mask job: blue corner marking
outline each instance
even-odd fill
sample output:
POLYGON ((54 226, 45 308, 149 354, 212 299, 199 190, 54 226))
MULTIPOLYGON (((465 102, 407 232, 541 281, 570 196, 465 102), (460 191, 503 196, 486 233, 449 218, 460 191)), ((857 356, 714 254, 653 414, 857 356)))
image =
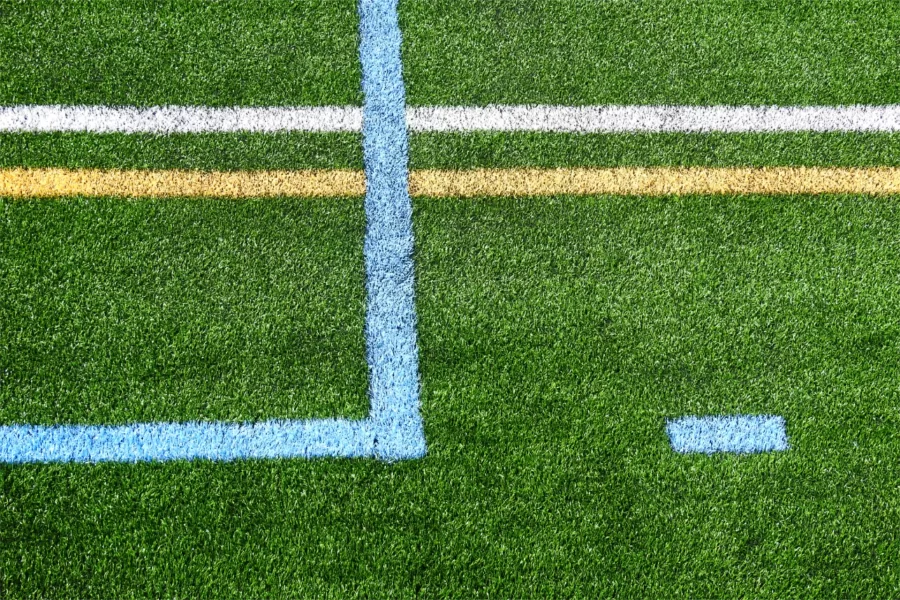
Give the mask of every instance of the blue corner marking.
POLYGON ((787 450, 789 448, 784 418, 777 416, 742 416, 702 417, 685 417, 667 421, 666 428, 673 450, 680 453, 703 453, 710 454, 719 452, 742 453, 755 453, 787 450))
POLYGON ((367 225, 364 243, 367 303, 365 331, 370 383, 371 416, 361 421, 342 420, 274 421, 241 424, 216 422, 146 423, 118 426, 61 425, 57 426, 12 425, 0 427, 0 463, 56 462, 125 462, 194 459, 228 460, 253 458, 374 457, 388 461, 423 457, 427 449, 419 406, 418 360, 414 290, 412 207, 408 191, 408 143, 405 116, 405 94, 400 53, 401 37, 397 14, 397 0, 358 0, 363 98, 363 144, 366 179, 365 209, 367 225))

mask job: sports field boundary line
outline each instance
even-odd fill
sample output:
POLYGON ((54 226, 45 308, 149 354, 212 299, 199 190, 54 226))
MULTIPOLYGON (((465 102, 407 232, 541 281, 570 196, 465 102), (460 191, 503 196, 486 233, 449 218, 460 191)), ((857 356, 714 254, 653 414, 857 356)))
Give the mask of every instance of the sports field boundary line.
MULTIPOLYGON (((123 462, 203 459, 228 460, 256 458, 371 457, 389 461, 423 457, 427 449, 420 409, 412 253, 413 249, 412 208, 407 179, 408 145, 404 111, 405 101, 396 0, 359 0, 360 53, 364 99, 363 148, 365 175, 364 201, 366 218, 364 257, 366 276, 365 342, 369 376, 370 414, 365 420, 333 419, 274 421, 251 423, 202 422, 174 423, 141 423, 113 426, 65 425, 51 426, 27 425, 0 426, 0 463, 56 462, 123 462)), ((246 174, 214 174, 151 172, 82 172, 67 180, 64 171, 45 172, 21 169, 14 172, 34 183, 54 185, 62 181, 84 186, 103 181, 117 185, 136 185, 130 191, 161 192, 167 184, 181 185, 194 180, 196 193, 215 180, 221 193, 237 181, 240 192, 271 192, 271 188, 242 187, 246 174)), ((349 182, 339 173, 304 173, 300 179, 315 186, 334 185, 334 181, 349 182)), ((352 175, 353 190, 361 193, 361 173, 352 175)), ((272 171, 256 177, 271 178, 272 171)))
MULTIPOLYGON (((404 108, 407 127, 411 133, 442 132, 478 132, 635 133, 706 133, 869 132, 900 133, 900 105, 789 106, 600 105, 596 106, 526 105, 488 105, 484 106, 425 106, 404 108)), ((172 134, 176 133, 293 132, 333 133, 338 132, 361 132, 363 125, 363 108, 354 106, 248 107, 55 105, 0 105, 0 132, 67 132, 172 134)))
MULTIPOLYGON (((405 173, 402 194, 414 196, 446 197, 577 195, 605 194, 651 196, 698 194, 750 194, 779 195, 802 194, 845 194, 900 195, 900 167, 617 167, 603 168, 422 170, 409 172, 408 193, 405 173)), ((253 198, 286 196, 307 197, 363 196, 366 192, 367 176, 360 171, 344 170, 252 171, 213 172, 162 170, 28 169, 0 169, 0 196, 20 199, 77 196, 114 196, 136 198, 168 197, 253 198)), ((404 222, 403 230, 411 233, 411 224, 404 222)))

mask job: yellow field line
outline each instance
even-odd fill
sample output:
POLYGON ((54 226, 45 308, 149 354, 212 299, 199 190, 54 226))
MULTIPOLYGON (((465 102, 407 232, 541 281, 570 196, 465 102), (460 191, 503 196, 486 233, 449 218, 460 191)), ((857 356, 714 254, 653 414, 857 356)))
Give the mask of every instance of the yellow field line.
POLYGON ((235 198, 278 196, 356 196, 364 194, 364 177, 362 171, 342 170, 211 172, 168 170, 123 170, 9 169, 0 171, 0 196, 15 197, 97 196, 162 197, 192 196, 235 198))
POLYGON ((680 194, 812 194, 835 193, 874 194, 900 194, 900 168, 834 168, 800 167, 744 168, 697 168, 660 167, 642 168, 622 167, 605 169, 585 168, 553 169, 480 169, 465 171, 419 171, 411 173, 410 190, 413 195, 438 196, 521 196, 563 194, 605 194, 654 196, 680 194))
MULTIPOLYGON (((858 168, 792 167, 739 168, 622 167, 614 168, 420 170, 410 172, 410 193, 415 196, 458 197, 487 196, 533 196, 559 194, 673 195, 684 194, 808 194, 841 193, 877 195, 900 194, 900 168, 886 167, 858 168)), ((208 197, 241 198, 280 196, 317 197, 362 195, 366 189, 362 171, 346 170, 252 171, 242 172, 207 172, 172 170, 75 170, 51 169, 0 169, 0 196, 17 198, 70 196, 181 197, 208 197)))

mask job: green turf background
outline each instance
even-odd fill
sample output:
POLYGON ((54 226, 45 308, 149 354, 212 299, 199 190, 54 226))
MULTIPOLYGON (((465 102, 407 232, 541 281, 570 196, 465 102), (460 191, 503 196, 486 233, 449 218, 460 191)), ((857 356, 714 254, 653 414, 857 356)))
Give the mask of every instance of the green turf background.
MULTIPOLYGON (((812 166, 900 166, 900 135, 861 133, 849 134, 683 134, 597 135, 524 133, 473 133, 469 134, 415 134, 410 137, 410 167, 456 169, 478 167, 680 165, 725 166, 807 165, 812 166)), ((209 134, 147 135, 56 133, 48 134, 0 134, 0 168, 33 167, 238 170, 325 168, 363 169, 360 134, 322 134, 300 133, 270 134, 209 134)))
MULTIPOLYGON (((900 596, 900 487, 900 378, 900 212, 896 198, 826 197, 416 199, 415 221, 422 404, 429 450, 422 460, 387 465, 364 459, 269 462, 0 466, 0 597, 300 596, 304 595, 863 598, 900 596), (667 416, 732 413, 775 413, 786 417, 791 451, 751 456, 683 456, 672 453, 663 431, 667 416)), ((365 413, 361 204, 358 200, 146 201, 76 200, 0 202, 0 422, 121 422, 140 419, 360 416, 365 413)), ((828 104, 900 102, 900 8, 878 0, 707 0, 675 3, 628 0, 401 0, 405 72, 411 104, 561 103, 828 104)), ((0 103, 279 105, 361 104, 354 1, 90 1, 11 0, 0 3, 0 103)), ((699 164, 898 165, 897 135, 592 135, 478 134, 412 137, 412 167, 699 164)), ((361 167, 359 135, 0 135, 0 165, 218 169, 361 167)))
POLYGON ((416 134, 411 137, 410 167, 418 168, 460 169, 482 167, 505 168, 523 166, 548 167, 596 167, 677 165, 723 167, 734 166, 900 166, 900 136, 892 134, 848 133, 732 134, 610 134, 479 133, 461 134, 416 134))
MULTIPOLYGON (((552 103, 817 104, 887 103, 900 101, 898 36, 900 7, 877 0, 706 0, 695 2, 635 0, 404 0, 400 4, 408 98, 414 104, 552 103)), ((61 3, 50 0, 8 0, 0 6, 0 103, 280 105, 285 104, 361 104, 356 6, 352 0, 263 0, 259 2, 184 0, 95 0, 61 3)))
POLYGON ((363 343, 364 287, 362 244, 364 221, 361 199, 273 199, 238 201, 193 199, 132 201, 120 198, 0 201, 0 403, 0 423, 116 423, 210 419, 235 421, 332 416, 363 417, 368 413, 365 352, 363 343))
POLYGON ((0 134, 0 168, 33 167, 156 169, 180 169, 222 171, 273 169, 344 168, 362 169, 361 134, 292 132, 272 134, 248 133, 184 134, 161 135, 139 134, 41 133, 14 133, 0 134))
POLYGON ((51 0, 4 0, 0 7, 0 104, 107 104, 292 105, 361 104, 361 73, 357 57, 358 23, 355 0, 161 0, 82 0, 74 3, 51 0))
POLYGON ((900 459, 898 396, 900 273, 900 211, 894 198, 826 197, 547 198, 535 199, 416 200, 418 303, 424 414, 429 451, 425 459, 388 465, 366 460, 272 461, 122 465, 0 466, 0 582, 9 595, 107 596, 138 595, 304 595, 341 594, 416 596, 817 597, 892 597, 900 590, 895 558, 900 554, 900 508, 895 467, 900 459), (787 418, 790 452, 749 456, 686 456, 673 454, 663 432, 667 416, 727 412, 771 412, 787 418))
POLYGON ((481 105, 491 103, 628 104, 812 104, 895 103, 900 101, 900 34, 900 4, 876 0, 556 0, 403 0, 399 5, 404 41, 404 65, 409 103, 416 105, 439 104, 481 105))

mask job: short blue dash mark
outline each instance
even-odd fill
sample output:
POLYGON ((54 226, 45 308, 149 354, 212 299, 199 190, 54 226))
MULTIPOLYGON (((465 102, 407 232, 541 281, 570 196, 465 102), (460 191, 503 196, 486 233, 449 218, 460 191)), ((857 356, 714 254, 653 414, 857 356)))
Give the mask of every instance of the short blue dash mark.
POLYGON ((56 426, 17 425, 0 427, 0 463, 59 462, 127 462, 190 459, 230 460, 256 458, 372 457, 388 461, 423 457, 427 449, 420 412, 414 283, 412 207, 408 189, 408 143, 405 116, 405 98, 400 51, 401 39, 397 15, 397 0, 360 0, 358 6, 360 25, 360 54, 364 97, 363 118, 363 144, 366 179, 365 209, 367 226, 364 243, 367 302, 365 332, 370 379, 370 416, 360 422, 341 419, 271 421, 252 423, 195 422, 183 423, 141 423, 119 426, 60 425, 56 426))
POLYGON ((680 453, 703 453, 710 454, 718 452, 743 453, 754 453, 786 450, 789 448, 785 426, 785 421, 781 416, 756 416, 684 417, 667 421, 666 428, 673 450, 680 453))

